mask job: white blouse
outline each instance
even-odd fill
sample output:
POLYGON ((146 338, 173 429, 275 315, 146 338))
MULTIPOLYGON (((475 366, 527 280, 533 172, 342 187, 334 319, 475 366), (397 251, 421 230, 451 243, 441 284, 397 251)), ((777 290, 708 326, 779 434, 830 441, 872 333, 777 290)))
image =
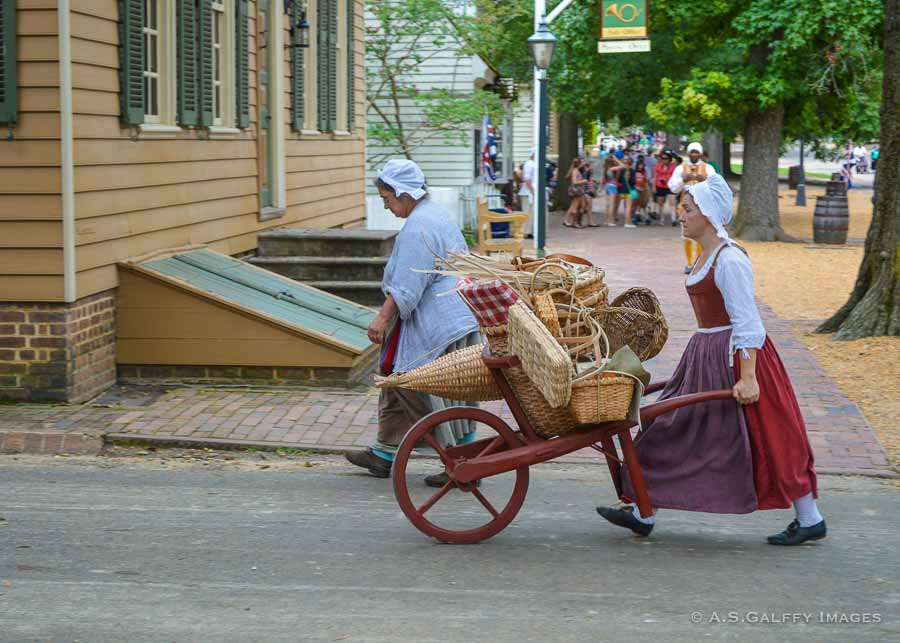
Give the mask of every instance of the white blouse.
MULTIPOLYGON (((732 335, 731 341, 732 349, 762 349, 766 336, 754 295, 753 269, 749 258, 738 248, 731 246, 720 252, 714 273, 715 284, 722 295, 727 312, 731 321, 732 335)), ((726 244, 730 246, 727 241, 723 241, 695 274, 691 274, 687 279, 687 286, 694 285, 703 279, 710 270, 719 248, 726 244)), ((715 329, 707 329, 706 332, 724 330, 729 326, 715 329)))

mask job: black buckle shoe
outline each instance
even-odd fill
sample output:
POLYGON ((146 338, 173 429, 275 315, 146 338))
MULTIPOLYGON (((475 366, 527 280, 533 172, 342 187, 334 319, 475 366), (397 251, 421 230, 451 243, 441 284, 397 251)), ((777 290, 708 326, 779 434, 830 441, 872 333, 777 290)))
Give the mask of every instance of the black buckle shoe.
POLYGON ((596 507, 597 514, 598 513, 612 524, 627 528, 640 536, 647 537, 651 532, 654 525, 642 522, 634 516, 632 507, 628 506, 621 508, 616 508, 601 506, 596 507))
POLYGON ((799 545, 808 541, 820 540, 826 537, 827 533, 826 525, 824 520, 816 524, 809 527, 801 527, 798 521, 794 519, 783 532, 767 537, 767 543, 780 546, 792 546, 799 545))
POLYGON ((359 467, 367 469, 373 476, 380 478, 386 478, 390 477, 392 463, 374 454, 369 448, 365 450, 351 452, 345 454, 346 459, 351 463, 359 467))
MULTIPOLYGON (((450 480, 449 476, 445 471, 440 473, 428 476, 425 479, 425 484, 430 487, 441 488, 447 484, 450 480)), ((476 487, 481 487, 481 480, 479 479, 474 482, 476 487)))

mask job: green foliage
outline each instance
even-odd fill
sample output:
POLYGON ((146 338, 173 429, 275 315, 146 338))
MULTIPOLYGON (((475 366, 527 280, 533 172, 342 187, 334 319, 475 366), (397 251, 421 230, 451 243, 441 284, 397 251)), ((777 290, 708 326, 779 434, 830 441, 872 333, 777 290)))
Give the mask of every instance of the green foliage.
POLYGON ((461 0, 367 0, 367 9, 379 23, 380 27, 367 29, 366 38, 366 73, 367 99, 370 115, 367 125, 367 135, 370 143, 390 150, 382 154, 369 155, 367 162, 377 166, 396 149, 412 160, 416 149, 427 142, 436 140, 448 143, 462 143, 467 141, 472 128, 480 123, 485 114, 498 115, 502 108, 500 98, 491 92, 478 90, 457 92, 442 88, 429 88, 416 81, 416 72, 431 59, 450 48, 460 50, 456 65, 468 64, 467 40, 471 32, 471 18, 463 11, 466 3, 461 0))
POLYGON ((533 63, 525 41, 534 33, 534 0, 475 0, 476 11, 473 19, 468 22, 466 40, 472 52, 486 60, 504 77, 513 79, 517 82, 529 85, 533 82, 533 63))
POLYGON ((672 40, 678 54, 692 58, 692 68, 687 76, 670 75, 660 86, 662 96, 647 107, 648 114, 663 127, 677 130, 687 128, 702 130, 717 128, 728 137, 740 132, 745 115, 782 103, 785 107, 784 137, 788 138, 871 138, 877 131, 877 106, 880 101, 881 58, 880 45, 883 10, 880 0, 857 0, 849 3, 836 0, 722 0, 706 3, 684 2, 680 0, 656 0, 654 10, 668 20, 677 36, 672 40))

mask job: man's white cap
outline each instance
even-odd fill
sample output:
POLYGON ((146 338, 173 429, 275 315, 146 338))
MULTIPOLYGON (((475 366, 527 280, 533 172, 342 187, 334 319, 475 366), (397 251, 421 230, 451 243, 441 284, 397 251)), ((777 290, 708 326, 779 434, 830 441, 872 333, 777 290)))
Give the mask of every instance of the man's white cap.
POLYGON ((413 161, 405 159, 391 159, 378 173, 378 178, 394 189, 397 197, 407 193, 416 201, 426 195, 424 174, 420 167, 413 161))
POLYGON ((693 142, 687 147, 687 152, 690 153, 696 151, 701 154, 703 153, 703 149, 702 145, 698 142, 693 142))

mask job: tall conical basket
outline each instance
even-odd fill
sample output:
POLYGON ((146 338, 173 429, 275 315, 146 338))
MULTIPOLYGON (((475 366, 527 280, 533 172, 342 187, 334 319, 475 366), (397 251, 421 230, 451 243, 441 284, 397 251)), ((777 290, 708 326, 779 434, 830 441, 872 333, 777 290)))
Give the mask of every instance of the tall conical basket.
POLYGON ((442 356, 427 364, 406 373, 395 373, 386 377, 376 376, 374 385, 378 388, 399 387, 448 399, 464 401, 489 401, 502 399, 502 394, 488 368, 482 360, 483 344, 460 349, 442 356))

